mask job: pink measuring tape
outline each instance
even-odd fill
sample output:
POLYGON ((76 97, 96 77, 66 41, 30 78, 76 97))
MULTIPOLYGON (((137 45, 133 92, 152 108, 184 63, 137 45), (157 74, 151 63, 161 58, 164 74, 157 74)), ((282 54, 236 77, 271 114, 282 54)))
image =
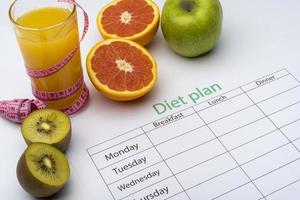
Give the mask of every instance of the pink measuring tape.
MULTIPOLYGON (((73 94, 82 88, 82 91, 80 96, 74 104, 70 107, 62 110, 65 114, 71 115, 75 113, 81 109, 86 103, 89 97, 89 91, 85 84, 82 75, 72 86, 63 90, 54 92, 40 91, 33 87, 32 86, 32 91, 33 95, 38 99, 36 100, 23 99, 19 99, 8 101, 0 101, 0 116, 1 116, 13 122, 22 123, 26 116, 32 112, 36 110, 46 108, 46 104, 42 101, 52 101, 62 99, 67 97, 73 94)), ((70 62, 79 48, 80 47, 76 47, 64 58, 56 64, 49 68, 48 69, 36 70, 26 67, 27 75, 33 78, 42 78, 47 77, 57 72, 70 62)), ((69 3, 79 8, 83 11, 84 17, 84 27, 81 39, 79 40, 81 41, 83 40, 88 30, 89 26, 89 19, 87 14, 83 8, 74 0, 57 0, 58 2, 62 2, 69 3)))

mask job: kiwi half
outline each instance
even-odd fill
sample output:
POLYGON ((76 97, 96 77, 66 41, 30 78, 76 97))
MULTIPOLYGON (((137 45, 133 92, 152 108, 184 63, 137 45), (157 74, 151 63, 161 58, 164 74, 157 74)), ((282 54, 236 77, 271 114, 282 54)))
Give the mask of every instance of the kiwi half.
POLYGON ((71 123, 69 117, 62 112, 57 110, 49 109, 42 109, 34 112, 29 115, 24 121, 21 127, 21 131, 24 138, 27 144, 30 145, 31 143, 38 142, 50 144, 56 147, 62 151, 64 151, 68 148, 71 138, 71 123))
POLYGON ((69 179, 70 175, 70 170, 69 163, 67 159, 63 153, 59 150, 51 145, 42 143, 32 143, 24 152, 18 162, 17 169, 17 177, 21 186, 26 191, 30 194, 35 197, 47 197, 51 196, 60 190, 66 184, 69 179))

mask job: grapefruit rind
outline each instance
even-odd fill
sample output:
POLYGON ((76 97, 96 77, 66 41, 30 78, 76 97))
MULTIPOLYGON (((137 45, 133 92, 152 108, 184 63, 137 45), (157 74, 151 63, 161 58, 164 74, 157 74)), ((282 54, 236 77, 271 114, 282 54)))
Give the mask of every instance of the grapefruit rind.
POLYGON ((90 51, 87 57, 86 64, 88 75, 92 83, 99 92, 100 92, 107 97, 113 100, 120 101, 128 101, 137 99, 149 93, 154 86, 157 81, 157 66, 156 62, 152 56, 144 47, 137 43, 129 40, 119 38, 117 39, 107 39, 100 42, 95 45, 94 46, 90 51), (152 64, 152 72, 153 78, 151 82, 146 86, 139 90, 133 91, 127 91, 129 90, 121 91, 117 91, 110 88, 106 85, 102 84, 96 76, 95 72, 93 71, 91 61, 95 53, 95 52, 100 46, 104 45, 108 45, 113 42, 116 42, 114 41, 124 42, 128 43, 142 51, 150 60, 152 64))
POLYGON ((145 46, 151 42, 156 33, 158 29, 160 17, 160 12, 158 6, 151 0, 143 0, 145 1, 153 8, 154 12, 154 18, 151 24, 148 25, 147 28, 140 32, 132 36, 128 37, 121 37, 115 34, 110 34, 105 31, 101 23, 102 16, 104 11, 111 6, 115 5, 122 0, 115 0, 104 7, 99 13, 97 17, 97 24, 100 34, 106 39, 116 39, 121 38, 129 40, 131 40, 140 44, 143 46, 145 46))

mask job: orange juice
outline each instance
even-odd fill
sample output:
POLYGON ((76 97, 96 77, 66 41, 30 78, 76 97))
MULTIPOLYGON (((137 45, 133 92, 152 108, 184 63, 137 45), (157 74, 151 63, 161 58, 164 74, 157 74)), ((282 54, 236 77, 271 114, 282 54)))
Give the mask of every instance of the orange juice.
MULTIPOLYGON (((27 12, 17 18, 15 30, 20 48, 27 68, 36 70, 47 69, 57 64, 72 52, 77 46, 78 48, 75 54, 67 65, 55 73, 47 77, 41 78, 31 78, 32 85, 37 91, 52 92, 62 91, 73 86, 82 76, 82 70, 79 46, 79 38, 76 11, 75 7, 72 11, 64 8, 54 7, 43 7, 27 12)), ((82 86, 78 91, 62 99, 57 100, 45 101, 48 107, 58 109, 64 109, 69 107, 80 97, 82 90, 82 86)))

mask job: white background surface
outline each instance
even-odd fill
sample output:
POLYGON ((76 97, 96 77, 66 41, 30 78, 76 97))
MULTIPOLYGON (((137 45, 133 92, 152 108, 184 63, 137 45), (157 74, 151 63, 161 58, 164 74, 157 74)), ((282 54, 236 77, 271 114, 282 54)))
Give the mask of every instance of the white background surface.
MULTIPOLYGON (((300 48, 300 1, 296 0, 254 0, 250 1, 246 0, 231 1, 227 0, 221 0, 224 16, 222 37, 217 47, 210 54, 194 59, 186 59, 175 54, 167 47, 160 30, 152 43, 147 47, 151 52, 157 61, 159 70, 159 80, 154 90, 144 98, 134 102, 126 103, 114 102, 105 98, 96 91, 88 79, 84 70, 86 81, 91 93, 90 101, 83 111, 72 118, 73 126, 73 138, 68 154, 73 167, 71 179, 65 190, 57 195, 52 199, 95 199, 110 200, 111 198, 105 186, 101 187, 102 179, 97 180, 97 184, 87 180, 96 174, 86 153, 86 148, 92 145, 120 134, 126 131, 161 117, 156 114, 152 107, 154 103, 184 95, 196 87, 203 87, 217 82, 227 91, 255 79, 285 67, 300 80, 300 62, 299 58, 300 48), (90 193, 96 189, 98 194, 90 193)), ((1 60, 0 69, 0 99, 27 98, 32 98, 29 78, 25 74, 22 58, 13 32, 8 19, 8 8, 12 1, 4 0, 0 2, 0 56, 1 60)), ((13 124, 4 120, 0 120, 0 132, 1 136, 0 145, 0 193, 2 199, 32 199, 22 190, 17 181, 15 171, 18 159, 26 147, 20 132, 19 125, 13 124)), ((102 40, 95 23, 98 11, 110 0, 78 0, 89 14, 91 26, 88 34, 82 45, 82 57, 84 69, 85 58, 90 48, 98 41, 102 40)), ((155 2, 162 8, 163 0, 155 2)))

